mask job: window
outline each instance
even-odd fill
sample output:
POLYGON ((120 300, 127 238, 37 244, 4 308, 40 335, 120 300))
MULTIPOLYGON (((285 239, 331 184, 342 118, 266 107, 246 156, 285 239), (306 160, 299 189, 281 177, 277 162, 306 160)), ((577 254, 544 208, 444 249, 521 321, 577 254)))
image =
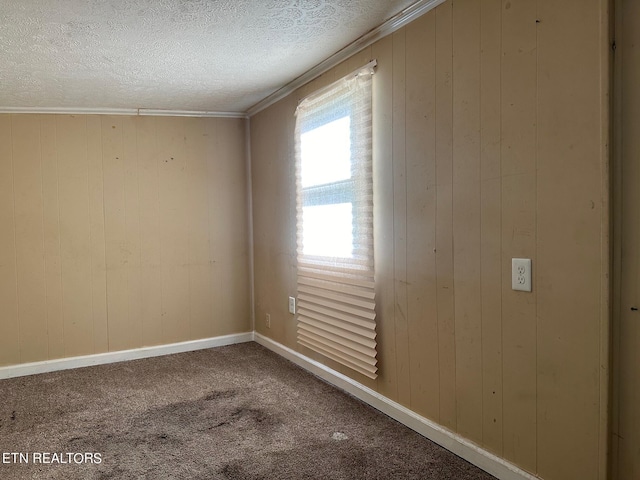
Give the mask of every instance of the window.
POLYGON ((296 157, 298 296, 298 342, 371 378, 376 378, 375 302, 374 283, 372 165, 371 156, 371 86, 374 61, 363 68, 302 100, 297 110, 295 135, 296 157))

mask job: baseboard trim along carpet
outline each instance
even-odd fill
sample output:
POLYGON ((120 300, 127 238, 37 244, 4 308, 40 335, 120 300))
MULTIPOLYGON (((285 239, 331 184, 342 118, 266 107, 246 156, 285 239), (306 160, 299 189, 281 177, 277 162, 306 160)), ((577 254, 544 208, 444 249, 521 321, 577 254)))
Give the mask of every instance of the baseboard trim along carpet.
POLYGON ((0 367, 0 379, 4 379, 70 369, 153 357, 199 350, 241 343, 249 342, 254 339, 254 332, 247 332, 222 336, 163 345, 153 346, 136 349, 65 358, 0 367))
POLYGON ((340 373, 258 333, 254 333, 254 341, 289 360, 331 384, 347 392, 394 419, 489 473, 501 480, 539 480, 539 478, 528 473, 511 463, 491 453, 461 436, 416 413, 392 400, 340 373))

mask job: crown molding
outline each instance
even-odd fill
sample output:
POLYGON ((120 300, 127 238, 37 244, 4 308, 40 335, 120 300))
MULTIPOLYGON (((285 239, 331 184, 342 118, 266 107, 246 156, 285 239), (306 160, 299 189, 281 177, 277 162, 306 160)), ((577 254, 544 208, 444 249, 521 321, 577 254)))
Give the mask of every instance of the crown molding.
POLYGON ((69 108, 47 107, 8 107, 0 106, 0 113, 40 114, 54 114, 87 115, 97 114, 108 115, 138 115, 138 109, 126 109, 104 108, 69 108))
POLYGON ((115 115, 138 116, 164 116, 203 117, 226 118, 247 118, 247 113, 243 112, 192 111, 182 110, 170 110, 148 109, 141 108, 137 109, 92 108, 76 108, 38 107, 0 107, 0 113, 40 114, 92 115, 115 115))
POLYGON ((359 38, 292 81, 274 92, 247 110, 247 115, 250 117, 256 114, 282 99, 307 83, 313 80, 359 51, 386 36, 398 30, 417 18, 425 14, 447 0, 418 0, 418 1, 359 38))
POLYGON ((145 116, 176 116, 199 117, 231 118, 246 118, 249 116, 244 112, 231 112, 209 111, 194 111, 172 110, 142 109, 138 109, 138 115, 145 116))

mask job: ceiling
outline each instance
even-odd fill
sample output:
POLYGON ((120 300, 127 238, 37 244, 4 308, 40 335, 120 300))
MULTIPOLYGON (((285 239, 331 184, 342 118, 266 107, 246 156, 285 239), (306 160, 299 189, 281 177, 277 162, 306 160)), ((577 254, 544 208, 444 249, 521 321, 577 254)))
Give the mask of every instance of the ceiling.
POLYGON ((0 108, 143 109, 242 112, 415 2, 415 0, 0 0, 0 108))

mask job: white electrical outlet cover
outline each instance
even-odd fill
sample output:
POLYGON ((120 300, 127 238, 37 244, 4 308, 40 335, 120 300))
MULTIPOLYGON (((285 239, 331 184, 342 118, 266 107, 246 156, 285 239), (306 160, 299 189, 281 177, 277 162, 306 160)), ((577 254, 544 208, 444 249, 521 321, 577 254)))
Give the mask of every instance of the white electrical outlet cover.
POLYGON ((531 270, 532 263, 531 259, 517 258, 512 258, 512 290, 530 292, 532 291, 531 270))
POLYGON ((295 297, 289 297, 289 313, 291 314, 295 314, 296 312, 296 301, 295 297))

